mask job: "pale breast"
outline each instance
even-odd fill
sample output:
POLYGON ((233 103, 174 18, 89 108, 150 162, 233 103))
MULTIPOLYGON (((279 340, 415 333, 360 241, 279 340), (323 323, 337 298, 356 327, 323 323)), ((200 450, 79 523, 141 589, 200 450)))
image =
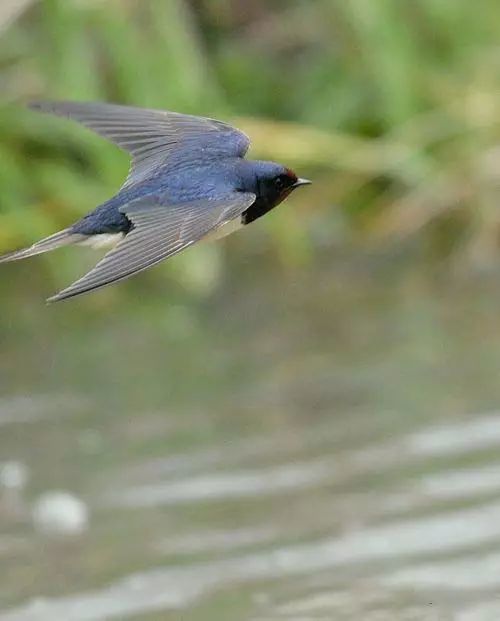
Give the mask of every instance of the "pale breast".
POLYGON ((89 246, 95 249, 107 249, 112 248, 120 241, 125 237, 124 233, 116 233, 112 234, 100 234, 90 235, 85 239, 78 244, 83 245, 89 246))

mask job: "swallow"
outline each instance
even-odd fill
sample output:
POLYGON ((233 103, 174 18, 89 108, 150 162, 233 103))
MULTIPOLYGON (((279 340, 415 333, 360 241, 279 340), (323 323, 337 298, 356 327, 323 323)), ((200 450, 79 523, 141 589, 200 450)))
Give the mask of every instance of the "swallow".
POLYGON ((311 182, 297 176, 292 170, 278 163, 244 159, 251 141, 243 132, 221 121, 173 112, 94 102, 32 102, 30 108, 75 120, 131 154, 131 166, 125 183, 115 195, 69 227, 22 249, 0 256, 0 263, 19 260, 73 244, 112 248, 89 272, 46 301, 53 302, 88 293, 125 279, 154 265, 205 239, 220 238, 260 218, 279 204, 295 189, 311 182))

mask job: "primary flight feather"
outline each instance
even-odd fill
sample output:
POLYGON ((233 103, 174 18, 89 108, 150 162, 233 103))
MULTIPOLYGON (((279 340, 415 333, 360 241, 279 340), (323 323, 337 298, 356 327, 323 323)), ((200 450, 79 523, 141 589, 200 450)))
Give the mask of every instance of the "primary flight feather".
POLYGON ((272 162, 244 160, 250 141, 244 133, 221 121, 172 112, 101 103, 69 102, 35 102, 29 107, 77 121, 127 151, 131 157, 131 167, 125 183, 117 194, 71 226, 26 248, 0 256, 0 263, 22 259, 72 244, 102 246, 111 242, 115 245, 93 269, 71 285, 48 300, 58 301, 89 292, 129 277, 177 253, 206 237, 219 237, 262 216, 286 198, 295 188, 310 182, 299 178, 290 169, 272 162))

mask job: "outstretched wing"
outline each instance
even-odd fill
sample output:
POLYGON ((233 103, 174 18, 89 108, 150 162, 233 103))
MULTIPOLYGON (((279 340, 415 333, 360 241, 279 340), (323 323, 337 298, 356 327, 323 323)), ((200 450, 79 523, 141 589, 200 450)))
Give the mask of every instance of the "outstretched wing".
POLYGON ((131 185, 148 177, 157 166, 165 162, 175 150, 191 142, 209 148, 214 155, 243 157, 248 149, 250 142, 248 137, 242 132, 223 122, 211 119, 172 112, 93 102, 42 102, 31 102, 30 108, 75 120, 129 152, 132 158, 131 167, 125 185, 131 185))
POLYGON ((49 302, 62 300, 91 291, 129 277, 134 274, 150 267, 190 246, 227 222, 239 217, 255 201, 255 195, 250 193, 235 193, 223 199, 203 200, 169 206, 162 204, 159 198, 154 196, 142 198, 121 209, 133 223, 133 227, 123 240, 111 251, 87 274, 70 286, 49 299, 49 302))

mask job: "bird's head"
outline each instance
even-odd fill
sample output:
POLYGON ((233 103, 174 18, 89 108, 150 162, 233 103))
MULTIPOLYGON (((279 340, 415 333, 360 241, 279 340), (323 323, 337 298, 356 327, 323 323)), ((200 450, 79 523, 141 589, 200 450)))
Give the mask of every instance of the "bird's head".
POLYGON ((255 177, 255 192, 258 198, 265 201, 270 205, 275 206, 281 202, 294 190, 300 186, 310 184, 311 181, 299 177, 290 169, 278 164, 271 162, 253 162, 255 177))

